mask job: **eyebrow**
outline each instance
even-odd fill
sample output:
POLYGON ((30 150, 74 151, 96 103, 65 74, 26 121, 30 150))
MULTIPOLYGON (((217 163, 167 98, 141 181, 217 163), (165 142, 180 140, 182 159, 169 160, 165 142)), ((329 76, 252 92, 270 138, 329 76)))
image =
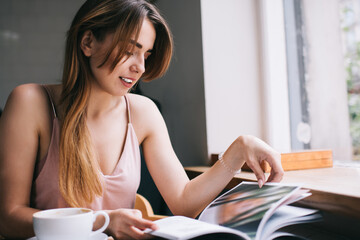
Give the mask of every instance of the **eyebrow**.
MULTIPOLYGON (((143 47, 140 43, 133 41, 135 40, 130 40, 130 43, 134 45, 140 49, 144 48, 143 47)), ((150 52, 150 53, 154 50, 150 49, 146 52, 150 52)))

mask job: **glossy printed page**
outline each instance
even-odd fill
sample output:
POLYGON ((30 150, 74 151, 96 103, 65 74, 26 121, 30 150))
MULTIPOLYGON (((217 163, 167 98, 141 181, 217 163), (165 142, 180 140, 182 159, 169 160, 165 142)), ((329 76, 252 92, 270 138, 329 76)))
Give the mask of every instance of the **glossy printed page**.
POLYGON ((276 208, 280 202, 290 196, 295 191, 300 188, 297 186, 292 186, 277 184, 266 184, 260 189, 256 183, 247 182, 243 182, 231 190, 221 196, 211 203, 203 212, 200 216, 199 220, 220 225, 241 231, 245 233, 252 238, 254 239, 261 221, 267 212, 272 208, 276 208))

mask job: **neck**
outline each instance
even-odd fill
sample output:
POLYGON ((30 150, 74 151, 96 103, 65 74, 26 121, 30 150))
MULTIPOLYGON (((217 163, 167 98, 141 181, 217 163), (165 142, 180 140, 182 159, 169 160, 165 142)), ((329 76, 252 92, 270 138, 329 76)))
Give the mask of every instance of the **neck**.
POLYGON ((110 113, 117 109, 117 108, 123 101, 123 96, 114 96, 107 93, 103 91, 99 91, 98 89, 92 87, 91 91, 87 108, 87 117, 90 118, 97 118, 110 113))

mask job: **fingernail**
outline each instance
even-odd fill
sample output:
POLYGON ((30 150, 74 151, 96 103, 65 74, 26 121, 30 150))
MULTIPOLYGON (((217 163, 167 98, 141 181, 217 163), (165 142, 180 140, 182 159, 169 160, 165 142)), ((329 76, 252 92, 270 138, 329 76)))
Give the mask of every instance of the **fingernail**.
POLYGON ((258 182, 259 187, 262 188, 263 184, 263 180, 261 179, 259 179, 258 182))

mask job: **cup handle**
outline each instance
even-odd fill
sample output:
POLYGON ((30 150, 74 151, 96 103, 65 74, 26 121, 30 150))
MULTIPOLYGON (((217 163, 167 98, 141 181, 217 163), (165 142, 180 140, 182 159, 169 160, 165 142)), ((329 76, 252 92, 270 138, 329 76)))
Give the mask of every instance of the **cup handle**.
POLYGON ((107 227, 109 225, 110 219, 108 214, 104 211, 98 211, 93 214, 93 222, 95 222, 97 217, 97 216, 102 215, 105 217, 105 222, 103 226, 97 230, 96 231, 92 231, 91 236, 92 236, 99 233, 103 232, 107 227))

